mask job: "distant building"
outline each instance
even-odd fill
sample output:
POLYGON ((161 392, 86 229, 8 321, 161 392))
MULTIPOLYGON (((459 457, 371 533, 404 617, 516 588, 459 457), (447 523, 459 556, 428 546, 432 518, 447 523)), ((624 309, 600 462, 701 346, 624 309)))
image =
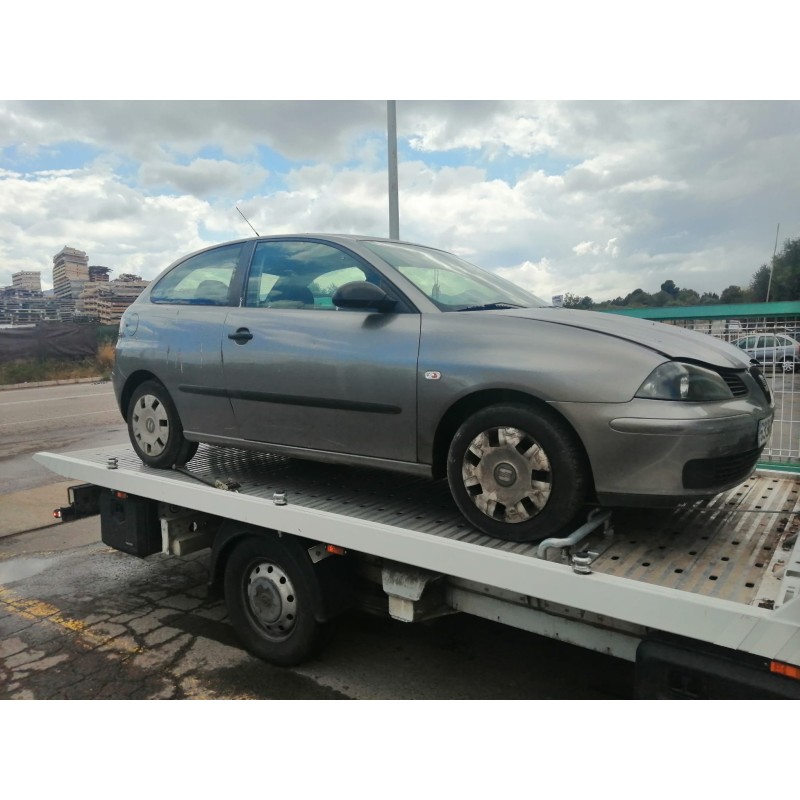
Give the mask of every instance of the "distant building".
POLYGON ((41 288, 41 272, 20 271, 12 275, 12 286, 0 288, 0 326, 35 324, 41 321, 95 320, 101 324, 116 325, 124 312, 149 283, 136 275, 123 274, 114 280, 108 280, 112 268, 96 265, 90 266, 85 251, 65 246, 53 259, 53 293, 42 293, 41 288))
POLYGON ((77 249, 65 246, 61 251, 53 256, 53 289, 57 300, 75 300, 80 294, 85 283, 90 280, 88 258, 85 252, 77 249))
POLYGON ((30 292, 41 292, 41 271, 21 271, 16 273, 12 274, 12 289, 22 290, 30 292))
POLYGON ((149 282, 142 279, 138 276, 130 274, 122 274, 116 280, 100 282, 91 282, 86 284, 76 304, 76 312, 96 320, 105 325, 113 325, 118 324, 123 313, 147 286, 149 282))
POLYGON ((28 325, 47 320, 63 320, 58 303, 54 297, 45 295, 40 291, 33 291, 22 288, 12 286, 0 290, 0 325, 6 326, 13 325, 28 325))

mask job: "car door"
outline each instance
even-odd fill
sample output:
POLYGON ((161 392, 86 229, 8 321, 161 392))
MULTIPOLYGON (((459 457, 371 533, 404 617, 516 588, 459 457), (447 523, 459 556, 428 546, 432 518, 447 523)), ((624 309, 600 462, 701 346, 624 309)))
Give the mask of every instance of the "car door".
POLYGON ((776 340, 774 335, 763 335, 759 335, 755 353, 755 358, 763 364, 771 365, 775 363, 776 359, 776 340))
POLYGON ((361 279, 390 288, 377 270, 345 248, 317 240, 289 239, 261 241, 256 245, 243 307, 230 309, 222 340, 225 382, 242 439, 324 451, 411 462, 416 461, 416 375, 420 330, 420 314, 401 303, 396 312, 380 313, 369 310, 339 310, 330 299, 337 286, 361 279))
POLYGON ((236 431, 236 424, 224 384, 221 346, 224 322, 237 291, 234 281, 249 249, 249 243, 237 243, 203 251, 188 258, 163 276, 150 292, 151 316, 159 318, 154 327, 161 366, 152 370, 164 383, 176 406, 186 433, 202 433, 234 438, 236 431))

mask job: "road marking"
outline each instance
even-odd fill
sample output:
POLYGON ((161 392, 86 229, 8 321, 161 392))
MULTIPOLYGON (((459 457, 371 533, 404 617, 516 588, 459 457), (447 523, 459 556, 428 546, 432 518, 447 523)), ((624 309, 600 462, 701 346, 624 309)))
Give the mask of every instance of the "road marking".
POLYGON ((117 409, 103 409, 91 412, 86 412, 79 414, 68 415, 57 417, 40 418, 11 423, 0 423, 0 427, 7 427, 14 426, 18 427, 34 423, 45 422, 52 422, 65 419, 86 416, 93 416, 105 413, 118 413, 117 409))
MULTIPOLYGON (((122 637, 118 636, 100 636, 89 630, 85 622, 67 617, 62 614, 59 608, 43 601, 23 598, 10 590, 0 586, 0 602, 10 607, 14 613, 23 618, 34 621, 44 620, 50 622, 78 635, 83 642, 91 647, 99 647, 122 637)), ((123 641, 119 641, 114 645, 114 649, 133 654, 143 651, 141 647, 128 645, 123 641)))
POLYGON ((113 395, 113 390, 108 390, 110 391, 99 393, 95 393, 83 395, 67 396, 62 396, 51 398, 32 400, 5 402, 7 403, 0 403, 0 406, 7 406, 23 404, 26 405, 34 403, 49 402, 53 402, 72 399, 82 399, 86 397, 91 397, 100 396, 104 397, 113 395))

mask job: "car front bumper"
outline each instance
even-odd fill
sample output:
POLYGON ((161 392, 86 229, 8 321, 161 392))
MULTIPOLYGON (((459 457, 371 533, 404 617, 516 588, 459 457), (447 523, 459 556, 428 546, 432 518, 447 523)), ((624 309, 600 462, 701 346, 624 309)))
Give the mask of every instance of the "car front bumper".
POLYGON ((583 441, 591 465, 598 501, 605 505, 666 506, 695 498, 708 497, 735 486, 751 473, 768 439, 773 417, 772 408, 744 399, 714 406, 637 399, 625 404, 580 404, 558 403, 551 404, 570 421, 583 441))

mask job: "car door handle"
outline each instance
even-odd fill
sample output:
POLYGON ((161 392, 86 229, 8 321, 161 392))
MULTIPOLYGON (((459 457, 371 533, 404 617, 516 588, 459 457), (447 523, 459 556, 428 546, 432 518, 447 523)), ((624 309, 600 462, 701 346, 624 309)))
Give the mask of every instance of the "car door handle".
POLYGON ((253 334, 246 328, 239 328, 234 333, 228 334, 228 338, 234 341, 238 344, 242 345, 253 338, 253 334))

